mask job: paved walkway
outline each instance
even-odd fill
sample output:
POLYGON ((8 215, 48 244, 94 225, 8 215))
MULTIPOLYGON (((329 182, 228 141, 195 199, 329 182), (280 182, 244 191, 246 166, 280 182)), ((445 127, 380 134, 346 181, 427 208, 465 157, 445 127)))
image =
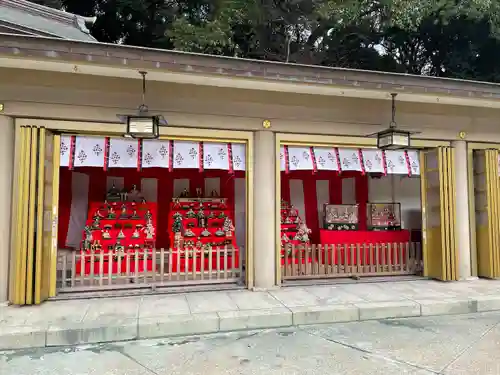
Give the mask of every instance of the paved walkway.
POLYGON ((317 324, 395 318, 470 313, 500 310, 500 281, 482 280, 448 283, 425 280, 412 281, 346 284, 330 286, 285 287, 271 292, 252 292, 245 290, 229 292, 208 292, 121 298, 95 299, 49 302, 40 306, 26 307, 0 307, 0 349, 6 349, 70 345, 191 335, 243 330, 262 329, 317 324))
POLYGON ((28 349, 0 352, 0 374, 5 375, 178 375, 399 375, 500 375, 500 311, 465 315, 407 318, 326 325, 319 325, 205 335, 188 338, 170 338, 114 343, 91 344, 73 347, 28 349))

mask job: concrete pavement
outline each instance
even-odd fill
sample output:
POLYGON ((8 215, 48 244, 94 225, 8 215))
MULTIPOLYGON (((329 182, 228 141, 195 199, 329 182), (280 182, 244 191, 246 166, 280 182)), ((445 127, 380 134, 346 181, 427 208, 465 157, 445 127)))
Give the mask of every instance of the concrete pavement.
POLYGON ((297 326, 325 323, 334 323, 408 317, 429 316, 483 312, 500 310, 500 281, 482 280, 448 283, 425 280, 395 282, 343 284, 318 286, 287 287, 267 292, 253 292, 245 290, 118 298, 77 300, 49 302, 40 306, 22 307, 0 307, 0 349, 7 349, 64 346, 191 335, 297 326))
POLYGON ((496 375, 500 373, 500 312, 431 317, 405 318, 325 325, 319 325, 216 334, 196 337, 161 339, 88 345, 76 347, 30 349, 0 352, 0 374, 5 375, 169 375, 320 375, 398 375, 402 374, 421 375, 496 375))

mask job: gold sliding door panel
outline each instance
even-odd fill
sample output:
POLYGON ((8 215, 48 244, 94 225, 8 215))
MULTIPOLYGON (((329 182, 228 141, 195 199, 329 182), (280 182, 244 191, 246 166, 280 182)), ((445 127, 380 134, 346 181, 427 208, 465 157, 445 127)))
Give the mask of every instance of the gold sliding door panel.
POLYGON ((456 196, 455 175, 455 171, 454 167, 455 163, 455 150, 451 147, 441 147, 440 150, 442 157, 442 173, 445 183, 443 187, 443 195, 445 196, 446 204, 444 215, 445 219, 444 223, 446 228, 446 257, 447 261, 446 266, 446 280, 458 280, 458 256, 456 230, 456 196))
POLYGON ((43 258, 44 260, 41 274, 49 276, 43 278, 42 287, 42 300, 56 295, 56 278, 57 256, 58 221, 59 191, 60 147, 60 135, 46 134, 46 138, 45 157, 44 161, 45 169, 43 211, 44 220, 43 223, 43 258))
POLYGON ((498 193, 499 188, 498 171, 498 150, 476 150, 473 155, 474 193, 475 205, 476 239, 478 270, 478 276, 490 278, 495 278, 500 277, 499 247, 500 243, 499 228, 500 227, 498 193))
POLYGON ((26 269, 27 247, 28 225, 28 206, 30 171, 31 149, 31 128, 21 127, 17 135, 16 141, 19 145, 18 149, 19 163, 16 176, 18 188, 14 209, 15 217, 15 229, 12 253, 13 271, 10 276, 11 291, 10 302, 14 304, 26 304, 26 269))
POLYGON ((499 195, 500 191, 499 168, 499 154, 498 150, 488 150, 490 163, 489 167, 491 183, 491 190, 493 213, 494 220, 492 226, 493 237, 495 241, 492 250, 492 257, 494 265, 493 267, 494 271, 494 278, 500 278, 500 199, 499 195))
POLYGON ((57 248, 57 231, 59 172, 60 142, 60 136, 52 133, 41 127, 40 132, 39 172, 38 177, 38 222, 37 233, 41 233, 37 238, 35 273, 36 277, 35 284, 35 304, 38 304, 50 297, 55 296, 56 282, 57 248))
POLYGON ((435 278, 442 274, 441 266, 442 262, 442 253, 441 232, 442 232, 440 184, 439 175, 439 156, 437 150, 430 150, 421 152, 422 166, 421 171, 422 195, 423 230, 424 276, 433 277, 435 278))
POLYGON ((50 284, 52 267, 55 271, 55 263, 51 264, 53 251, 51 242, 44 241, 46 231, 54 232, 50 214, 46 216, 44 209, 47 200, 52 203, 53 190, 54 170, 53 156, 54 152, 54 136, 43 128, 26 126, 19 129, 19 143, 19 165, 17 175, 18 192, 15 201, 15 226, 16 230, 12 253, 15 271, 10 281, 14 286, 10 289, 14 292, 10 297, 11 302, 18 305, 38 304, 49 297, 50 284))
POLYGON ((45 153, 45 167, 49 173, 45 173, 45 186, 44 215, 50 218, 43 227, 45 243, 48 250, 46 254, 49 260, 47 264, 47 271, 49 274, 48 283, 49 289, 49 297, 55 297, 56 293, 57 245, 57 234, 59 214, 59 176, 61 149, 61 135, 48 134, 46 140, 52 140, 51 149, 47 149, 45 153))
POLYGON ((457 280, 456 270, 457 264, 456 253, 455 219, 455 191, 453 166, 454 150, 449 147, 440 147, 438 148, 421 152, 422 180, 423 244, 424 275, 430 277, 441 280, 457 280))
POLYGON ((492 243, 491 250, 492 255, 491 256, 492 262, 493 278, 497 278, 500 277, 500 248, 499 250, 500 242, 500 221, 499 217, 500 213, 499 198, 499 188, 500 182, 498 178, 498 150, 487 150, 486 153, 488 160, 487 166, 489 186, 491 211, 491 239, 492 243))

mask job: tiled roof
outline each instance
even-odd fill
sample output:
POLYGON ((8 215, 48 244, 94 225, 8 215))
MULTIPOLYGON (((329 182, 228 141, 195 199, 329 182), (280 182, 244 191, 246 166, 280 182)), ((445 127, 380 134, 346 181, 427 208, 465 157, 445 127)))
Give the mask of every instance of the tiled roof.
POLYGON ((24 0, 0 0, 0 33, 7 33, 55 37, 74 40, 85 41, 95 41, 87 27, 88 24, 92 24, 96 18, 88 18, 50 8, 24 0))

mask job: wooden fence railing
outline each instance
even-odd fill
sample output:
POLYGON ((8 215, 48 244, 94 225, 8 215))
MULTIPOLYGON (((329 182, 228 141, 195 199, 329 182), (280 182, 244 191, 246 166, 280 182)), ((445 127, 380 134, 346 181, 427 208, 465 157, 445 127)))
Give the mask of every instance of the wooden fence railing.
POLYGON ((190 249, 143 249, 131 250, 120 253, 112 252, 102 252, 94 250, 84 251, 60 251, 58 255, 57 280, 57 287, 59 292, 106 290, 129 288, 135 288, 190 285, 217 283, 236 283, 242 280, 242 262, 240 254, 241 249, 226 246, 209 250, 190 249))
POLYGON ((420 243, 411 242, 407 243, 392 243, 371 245, 365 244, 306 245, 287 245, 281 249, 281 275, 283 281, 289 280, 352 277, 373 276, 408 275, 420 274, 423 268, 421 249, 420 243))

